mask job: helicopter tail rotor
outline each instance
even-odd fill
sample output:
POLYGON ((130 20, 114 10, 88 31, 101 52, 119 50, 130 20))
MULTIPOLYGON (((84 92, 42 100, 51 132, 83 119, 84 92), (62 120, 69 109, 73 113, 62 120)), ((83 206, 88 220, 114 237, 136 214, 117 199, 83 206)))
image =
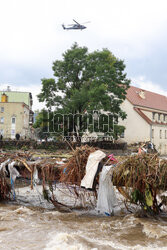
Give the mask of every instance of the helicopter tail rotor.
POLYGON ((63 29, 66 29, 63 23, 62 25, 63 29))

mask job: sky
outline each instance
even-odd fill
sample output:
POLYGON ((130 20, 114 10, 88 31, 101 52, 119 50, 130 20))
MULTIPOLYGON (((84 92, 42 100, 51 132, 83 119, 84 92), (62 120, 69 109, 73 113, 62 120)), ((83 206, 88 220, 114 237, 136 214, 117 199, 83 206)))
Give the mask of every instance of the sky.
POLYGON ((33 110, 41 109, 44 104, 39 103, 36 96, 41 91, 41 78, 53 78, 52 64, 56 59, 62 60, 62 54, 76 42, 81 46, 86 46, 90 52, 107 48, 117 57, 125 61, 127 77, 131 80, 131 85, 162 94, 167 96, 167 45, 167 0, 86 0, 82 1, 78 0, 0 0, 0 90, 5 90, 8 85, 12 90, 25 91, 30 91, 33 95, 33 110), (85 30, 73 30, 67 31, 62 28, 62 24, 66 25, 73 23, 73 18, 81 23, 89 21, 85 30))

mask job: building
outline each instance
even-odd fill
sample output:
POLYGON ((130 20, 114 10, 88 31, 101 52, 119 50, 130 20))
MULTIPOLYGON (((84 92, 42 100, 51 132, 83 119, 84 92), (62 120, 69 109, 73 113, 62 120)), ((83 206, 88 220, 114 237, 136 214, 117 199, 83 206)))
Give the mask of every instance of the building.
POLYGON ((123 137, 128 144, 133 143, 150 141, 155 144, 157 150, 162 154, 167 154, 167 97, 162 95, 158 94, 145 90, 135 87, 131 86, 127 91, 126 98, 122 105, 122 109, 126 112, 127 116, 125 120, 119 122, 120 125, 124 125, 125 129, 123 137))
POLYGON ((9 138, 14 139, 16 136, 16 134, 19 134, 21 138, 25 139, 26 138, 31 138, 32 136, 32 125, 33 121, 32 102, 32 97, 31 93, 25 92, 10 91, 9 87, 7 91, 0 91, 0 101, 1 99, 0 106, 0 133, 3 137, 4 138, 9 138))

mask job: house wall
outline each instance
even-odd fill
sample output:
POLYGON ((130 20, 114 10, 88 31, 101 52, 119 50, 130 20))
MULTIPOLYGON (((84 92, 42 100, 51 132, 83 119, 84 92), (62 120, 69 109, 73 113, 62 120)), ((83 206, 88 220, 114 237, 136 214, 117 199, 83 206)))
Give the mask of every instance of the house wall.
POLYGON ((152 121, 152 112, 151 111, 143 110, 142 108, 142 112, 152 121))
POLYGON ((159 119, 159 115, 157 115, 162 113, 155 110, 143 110, 142 108, 142 112, 152 121, 153 115, 153 113, 156 113, 154 121, 160 123, 156 123, 152 125, 148 124, 134 109, 134 106, 126 99, 121 106, 123 110, 127 113, 127 117, 124 121, 120 120, 119 124, 124 126, 126 127, 125 131, 124 136, 125 141, 129 144, 131 143, 147 141, 152 141, 156 148, 160 154, 167 154, 167 125, 166 121, 164 121, 164 115, 167 115, 167 114, 163 113, 164 114, 160 115, 160 121, 159 119), (160 124, 161 121, 164 124, 160 124))
POLYGON ((152 142, 155 144, 156 148, 160 154, 167 154, 167 125, 152 125, 152 131, 153 129, 152 134, 153 134, 152 137, 152 142))
POLYGON ((126 111, 127 117, 125 120, 119 120, 119 124, 125 126, 125 129, 124 138, 127 143, 134 143, 144 141, 149 141, 150 139, 150 131, 151 127, 150 126, 134 109, 132 104, 126 99, 121 106, 122 110, 126 111))
POLYGON ((1 101, 0 106, 0 133, 4 134, 3 135, 3 138, 9 138, 14 139, 16 133, 19 133, 21 137, 23 137, 28 133, 29 129, 29 110, 27 106, 23 103, 2 103, 1 101), (3 108, 3 112, 2 110, 1 108, 3 108))

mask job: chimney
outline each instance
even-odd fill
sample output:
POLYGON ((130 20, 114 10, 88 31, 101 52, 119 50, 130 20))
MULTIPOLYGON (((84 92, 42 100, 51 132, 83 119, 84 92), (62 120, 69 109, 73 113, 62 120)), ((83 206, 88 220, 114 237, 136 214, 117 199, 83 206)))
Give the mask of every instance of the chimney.
POLYGON ((8 97, 4 92, 1 96, 1 102, 8 102, 8 97))
POLYGON ((147 98, 145 97, 145 93, 144 90, 140 90, 139 92, 139 96, 143 99, 147 98))
POLYGON ((8 92, 11 91, 10 86, 7 86, 7 90, 8 92))

